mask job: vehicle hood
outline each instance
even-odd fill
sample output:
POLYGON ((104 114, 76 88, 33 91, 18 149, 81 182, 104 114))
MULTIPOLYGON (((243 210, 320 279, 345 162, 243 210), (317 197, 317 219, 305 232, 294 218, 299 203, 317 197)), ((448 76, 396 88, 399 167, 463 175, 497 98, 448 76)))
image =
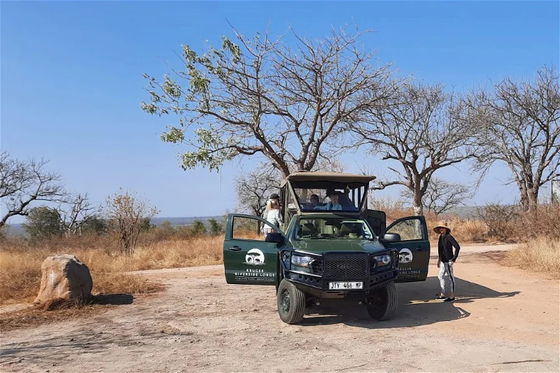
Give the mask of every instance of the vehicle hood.
POLYGON ((303 239, 299 240, 293 240, 291 243, 294 249, 320 254, 325 252, 334 251, 353 251, 370 252, 372 253, 379 252, 387 250, 379 241, 361 240, 333 239, 303 239))

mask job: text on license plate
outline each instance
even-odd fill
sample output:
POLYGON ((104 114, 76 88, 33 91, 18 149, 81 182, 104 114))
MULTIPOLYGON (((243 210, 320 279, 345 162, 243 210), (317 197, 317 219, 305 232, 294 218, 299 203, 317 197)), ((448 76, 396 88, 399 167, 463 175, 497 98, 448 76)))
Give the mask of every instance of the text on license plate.
POLYGON ((363 282, 329 282, 329 290, 337 290, 356 289, 363 289, 363 282))

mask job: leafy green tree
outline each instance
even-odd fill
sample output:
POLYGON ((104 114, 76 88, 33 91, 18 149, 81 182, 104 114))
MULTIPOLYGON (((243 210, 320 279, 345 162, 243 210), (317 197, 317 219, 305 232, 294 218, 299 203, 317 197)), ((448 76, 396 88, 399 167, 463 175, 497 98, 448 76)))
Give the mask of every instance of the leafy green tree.
POLYGON ((104 234, 108 232, 109 228, 108 221, 96 215, 92 215, 85 218, 82 223, 81 228, 82 233, 89 233, 104 234))
POLYGON ((54 237, 61 237, 64 231, 62 219, 60 213, 57 209, 44 206, 30 209, 27 218, 24 228, 33 240, 47 239, 54 237))
POLYGON ((199 220, 195 220, 191 226, 191 233, 196 236, 204 235, 207 234, 207 229, 203 222, 199 220))
POLYGON ((223 221, 219 222, 215 219, 209 219, 208 222, 210 226, 210 234, 213 236, 217 236, 223 234, 224 230, 223 221))
POLYGON ((385 95, 389 75, 387 67, 376 67, 370 54, 362 52, 358 45, 359 35, 348 35, 343 32, 333 32, 332 36, 316 41, 307 40, 297 35, 289 45, 283 40, 274 41, 260 34, 251 39, 237 33, 234 41, 224 36, 220 48, 211 48, 201 55, 185 44, 182 53, 184 68, 171 75, 165 75, 162 80, 146 75, 150 100, 142 104, 143 110, 150 114, 175 116, 178 121, 161 135, 163 141, 187 146, 182 156, 182 167, 186 169, 202 166, 217 170, 227 161, 240 156, 261 155, 284 176, 296 170, 311 171, 321 159, 332 158, 339 146, 339 141, 335 141, 343 132, 345 123, 385 95))

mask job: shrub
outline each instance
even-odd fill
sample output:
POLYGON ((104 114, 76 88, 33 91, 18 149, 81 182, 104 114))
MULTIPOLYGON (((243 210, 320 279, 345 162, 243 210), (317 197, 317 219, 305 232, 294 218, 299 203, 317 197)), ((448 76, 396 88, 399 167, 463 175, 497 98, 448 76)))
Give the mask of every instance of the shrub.
POLYGON ((556 240, 560 239, 560 204, 552 204, 548 205, 540 205, 533 211, 527 212, 521 215, 518 224, 518 232, 520 233, 521 239, 526 238, 526 239, 542 237, 543 236, 556 240))
POLYGON ((199 220, 195 220, 191 226, 191 231, 194 236, 198 236, 207 234, 207 229, 203 222, 199 220))
POLYGON ((126 254, 132 254, 137 244, 140 232, 148 230, 151 227, 150 220, 157 212, 155 208, 149 206, 145 203, 127 192, 109 197, 107 204, 107 214, 113 230, 120 243, 122 252, 126 254))
POLYGON ((59 210, 52 208, 43 206, 30 209, 24 228, 29 235, 34 240, 39 240, 47 238, 63 236, 63 227, 62 220, 59 210))
POLYGON ((515 241, 519 236, 517 220, 520 215, 519 206, 510 205, 489 204, 484 207, 480 208, 478 212, 479 217, 488 228, 487 234, 490 238, 494 238, 504 242, 515 241))
POLYGON ((215 219, 209 219, 208 222, 210 226, 210 235, 215 236, 223 234, 224 230, 224 222, 219 222, 215 219))

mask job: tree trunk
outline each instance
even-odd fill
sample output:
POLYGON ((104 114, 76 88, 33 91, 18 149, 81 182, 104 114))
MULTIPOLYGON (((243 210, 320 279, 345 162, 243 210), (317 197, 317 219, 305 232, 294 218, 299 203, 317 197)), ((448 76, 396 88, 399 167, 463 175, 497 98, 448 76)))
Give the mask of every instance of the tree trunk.
POLYGON ((521 205, 523 210, 526 211, 529 209, 529 204, 527 192, 525 187, 520 186, 519 188, 520 200, 520 205, 521 205))
POLYGON ((534 211, 537 209, 538 205, 538 195, 539 189, 538 191, 538 186, 533 186, 533 187, 527 190, 528 210, 530 211, 534 211))
POLYGON ((423 209, 422 196, 420 192, 421 191, 414 191, 414 195, 413 204, 414 214, 418 216, 423 216, 424 214, 423 209))

